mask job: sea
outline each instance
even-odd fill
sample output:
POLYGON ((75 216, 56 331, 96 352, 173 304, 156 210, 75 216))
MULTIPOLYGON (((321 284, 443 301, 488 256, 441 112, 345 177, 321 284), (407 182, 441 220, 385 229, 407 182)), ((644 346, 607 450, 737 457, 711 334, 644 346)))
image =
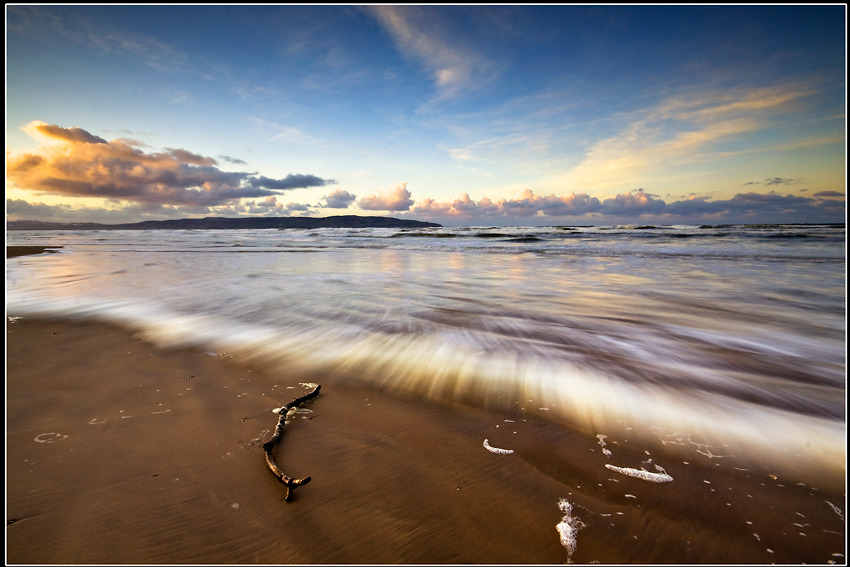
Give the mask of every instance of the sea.
MULTIPOLYGON (((846 470, 846 226, 830 224, 786 225, 743 225, 601 226, 210 230, 7 231, 7 245, 63 246, 57 253, 15 258, 6 262, 6 308, 8 317, 86 317, 129 327, 162 347, 193 347, 210 353, 237 352, 274 367, 359 382, 374 387, 493 412, 494 418, 527 414, 582 433, 609 456, 618 437, 678 451, 682 462, 698 461, 753 472, 788 486, 819 487, 834 496, 818 502, 826 514, 843 517, 846 470)), ((663 483, 670 472, 650 459, 640 467, 619 467, 613 458, 609 470, 663 483)))

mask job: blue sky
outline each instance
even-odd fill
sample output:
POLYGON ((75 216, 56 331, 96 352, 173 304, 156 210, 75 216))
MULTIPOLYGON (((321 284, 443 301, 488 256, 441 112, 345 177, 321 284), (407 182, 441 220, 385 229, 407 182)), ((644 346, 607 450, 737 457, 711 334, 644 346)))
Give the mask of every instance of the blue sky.
POLYGON ((7 6, 7 220, 125 222, 195 216, 325 216, 343 214, 395 216, 458 225, 508 225, 771 222, 844 222, 846 185, 846 8, 828 6, 536 6, 361 7, 357 6, 7 6))

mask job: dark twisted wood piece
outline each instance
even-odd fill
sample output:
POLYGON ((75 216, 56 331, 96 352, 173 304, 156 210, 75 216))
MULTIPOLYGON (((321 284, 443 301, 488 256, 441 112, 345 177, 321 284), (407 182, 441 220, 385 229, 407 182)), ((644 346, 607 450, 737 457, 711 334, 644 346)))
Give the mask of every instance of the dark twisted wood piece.
POLYGON ((274 433, 270 440, 263 444, 266 462, 273 475, 282 483, 287 487, 285 499, 286 501, 290 500, 294 488, 310 482, 311 477, 307 477, 299 479, 295 479, 288 476, 276 465, 272 455, 272 451, 278 442, 282 434, 287 414, 290 410, 298 407, 305 402, 317 396, 318 396, 321 386, 317 385, 315 389, 301 397, 296 398, 282 407, 279 412, 279 420, 274 433))

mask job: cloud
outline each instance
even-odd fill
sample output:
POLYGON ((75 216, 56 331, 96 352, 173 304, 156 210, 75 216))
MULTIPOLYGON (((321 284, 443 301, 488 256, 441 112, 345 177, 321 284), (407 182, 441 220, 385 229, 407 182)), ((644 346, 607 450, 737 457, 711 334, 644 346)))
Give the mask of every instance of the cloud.
MULTIPOLYGON (((811 198, 792 195, 764 194, 750 192, 738 194, 729 200, 708 201, 701 197, 672 203, 666 206, 667 213, 681 217, 697 218, 701 215, 713 215, 727 218, 732 221, 738 220, 744 222, 749 218, 756 218, 763 222, 814 222, 835 210, 835 206, 811 198)), ((837 203, 842 209, 844 204, 837 203)))
POLYGON ((337 188, 328 195, 324 197, 325 201, 324 208, 344 209, 349 207, 355 200, 356 196, 346 191, 337 188))
POLYGON ((640 190, 634 193, 628 192, 603 201, 583 193, 570 192, 559 196, 553 195, 535 195, 532 190, 524 189, 514 194, 510 199, 501 199, 494 201, 486 197, 476 203, 465 192, 457 196, 450 202, 440 203, 428 198, 416 203, 410 211, 414 215, 432 216, 437 215, 462 219, 479 218, 485 216, 493 218, 503 217, 510 218, 543 216, 548 217, 583 216, 592 213, 608 216, 654 214, 663 213, 666 205, 663 201, 654 198, 640 190))
POLYGON ((292 202, 288 202, 286 206, 286 210, 293 212, 299 212, 310 211, 312 206, 308 204, 301 204, 292 202))
POLYGON ((173 105, 181 104, 189 100, 190 95, 182 91, 175 94, 171 99, 169 103, 173 105))
POLYGON ((497 207, 486 197, 477 203, 471 200, 467 193, 461 193, 448 202, 438 202, 428 197, 415 203, 411 210, 411 216, 423 216, 429 218, 450 218, 465 219, 482 218, 496 211, 497 207))
POLYGON ((316 139, 297 128, 276 123, 257 118, 249 118, 249 121, 253 123, 257 127, 259 134, 263 136, 267 141, 277 142, 282 141, 286 142, 311 143, 317 143, 316 139))
POLYGON ((196 65, 203 64, 200 60, 194 61, 184 52, 166 43, 147 35, 126 32, 104 25, 103 21, 96 21, 83 15, 80 11, 65 10, 55 6, 17 6, 9 10, 8 16, 11 20, 8 30, 29 36, 53 39, 62 38, 73 43, 95 49, 103 53, 118 55, 151 67, 162 72, 195 74, 207 79, 214 78, 210 72, 200 70, 196 65))
POLYGON ((36 203, 32 203, 19 199, 10 199, 6 198, 6 213, 8 217, 23 219, 56 218, 65 213, 71 208, 67 205, 48 205, 41 202, 36 203))
POLYGON ((146 65, 161 71, 170 72, 180 72, 198 74, 207 79, 211 78, 210 74, 193 69, 187 55, 169 45, 150 37, 139 34, 115 32, 105 33, 90 32, 87 38, 89 42, 107 53, 117 53, 140 61, 146 65))
POLYGON ((775 185, 794 184, 800 181, 789 178, 773 177, 775 178, 765 180, 765 185, 768 186, 775 185))
POLYGON ((6 199, 7 220, 39 220, 47 222, 99 222, 108 224, 138 222, 144 220, 163 220, 169 218, 179 218, 184 217, 188 214, 207 215, 213 212, 209 207, 177 207, 152 203, 142 203, 123 206, 119 208, 110 209, 99 207, 80 207, 74 208, 67 204, 49 205, 40 202, 32 203, 19 199, 6 199))
POLYGON ((285 204, 277 200, 277 196, 269 196, 259 201, 250 200, 226 205, 214 208, 212 212, 219 215, 223 214, 236 215, 250 215, 254 216, 259 215, 270 217, 285 216, 290 216, 294 213, 298 213, 301 216, 310 216, 313 212, 313 206, 309 204, 303 204, 291 202, 285 204))
POLYGON ((245 165, 248 163, 247 162, 241 159, 230 157, 232 156, 222 155, 217 155, 218 159, 231 163, 239 165, 245 165))
MULTIPOLYGON (((535 195, 530 189, 523 189, 508 199, 492 200, 486 197, 476 202, 465 193, 461 193, 448 202, 440 202, 427 198, 416 202, 407 216, 452 224, 553 224, 568 219, 572 222, 614 224, 642 221, 665 223, 699 223, 711 220, 733 222, 833 222, 837 215, 843 214, 843 201, 821 200, 790 195, 741 193, 728 200, 711 201, 706 197, 693 195, 686 199, 668 203, 641 190, 628 191, 601 201, 584 193, 569 192, 562 195, 535 195)), ((823 192, 831 195, 838 192, 823 192)))
POLYGON ((597 212, 606 215, 616 216, 617 215, 629 215, 660 214, 664 213, 667 206, 665 202, 654 198, 640 190, 633 194, 628 191, 622 194, 609 199, 605 199, 597 212))
POLYGON ((36 121, 24 126, 23 130, 44 142, 36 151, 17 155, 7 155, 7 179, 20 189, 34 192, 75 197, 97 197, 119 201, 207 207, 229 204, 240 199, 272 196, 281 191, 299 188, 322 186, 330 182, 314 175, 290 174, 280 180, 243 172, 229 172, 220 170, 215 159, 182 149, 168 148, 164 152, 145 153, 132 140, 118 139, 108 142, 80 128, 65 128, 36 121))
POLYGON ((498 161, 531 152, 539 154, 548 151, 548 144, 545 140, 545 136, 541 136, 539 131, 533 135, 516 133, 485 139, 462 147, 450 148, 440 148, 447 151, 451 158, 460 162, 491 161, 498 161))
MULTIPOLYGON (((776 127, 777 117, 787 116, 805 99, 813 94, 811 90, 781 87, 701 93, 690 97, 669 98, 647 110, 624 116, 628 119, 615 135, 600 140, 589 147, 582 162, 559 177, 557 181, 571 187, 611 188, 634 183, 642 183, 658 175, 667 175, 681 167, 691 168, 700 164, 716 164, 717 158, 729 158, 744 153, 772 149, 765 146, 729 151, 729 143, 750 139, 755 134, 776 127)), ((803 181, 778 177, 765 181, 770 184, 784 184, 803 181)))
POLYGON ((497 201, 496 206, 509 215, 518 215, 526 216, 541 213, 548 216, 571 215, 581 215, 586 213, 598 211, 601 205, 597 198, 591 197, 584 193, 576 194, 572 192, 559 196, 552 195, 544 196, 535 196, 532 190, 525 189, 518 192, 510 199, 497 201))
POLYGON ((166 148, 166 151, 179 161, 186 164, 202 166, 209 166, 218 165, 215 159, 203 156, 181 149, 176 149, 166 148))
POLYGON ((437 217, 460 220, 527 217, 542 216, 578 216, 599 211, 603 205, 596 197, 591 197, 586 194, 566 193, 560 196, 551 195, 538 196, 528 189, 523 189, 509 199, 501 199, 494 201, 486 197, 477 202, 473 201, 467 193, 461 193, 448 202, 438 202, 428 198, 416 202, 411 209, 411 215, 418 215, 430 218, 437 217))
POLYGON ((259 214, 280 213, 284 212, 285 206, 280 202, 278 202, 276 196, 269 196, 260 201, 246 201, 241 206, 235 205, 231 206, 231 211, 236 213, 259 214))
POLYGON ((821 191, 814 194, 814 197, 844 197, 846 193, 842 193, 837 191, 821 191))
POLYGON ((54 138, 74 143, 90 143, 107 144, 106 140, 77 127, 65 128, 55 125, 49 125, 40 121, 36 121, 27 126, 31 129, 42 134, 48 138, 54 138))
POLYGON ((467 193, 462 193, 449 202, 440 203, 427 198, 417 202, 411 209, 411 215, 434 216, 459 219, 508 218, 514 219, 525 217, 579 217, 591 214, 607 216, 637 216, 649 214, 664 214, 667 204, 647 194, 642 190, 627 192, 602 201, 585 193, 570 192, 559 196, 553 195, 535 195, 532 190, 524 189, 515 194, 509 199, 499 199, 495 201, 485 197, 479 202, 472 201, 467 193))
POLYGON ((283 140, 292 142, 295 141, 303 141, 308 140, 311 138, 302 131, 297 128, 277 125, 272 125, 276 127, 277 133, 271 136, 270 141, 278 141, 283 140))
POLYGON ((414 203, 410 191, 407 190, 406 183, 401 183, 392 188, 394 189, 378 191, 368 196, 361 198, 358 202, 360 208, 366 210, 407 211, 414 203))
POLYGON ((459 91, 480 83, 490 72, 492 65, 480 54, 470 48, 461 46, 454 38, 458 37, 442 28, 440 18, 435 18, 433 10, 419 7, 382 5, 373 7, 369 10, 390 34, 403 55, 420 61, 430 72, 435 84, 444 97, 456 95, 459 91))
POLYGON ((263 187, 274 190, 286 190, 300 188, 305 188, 323 186, 336 181, 332 180, 325 180, 313 175, 290 174, 282 179, 273 179, 263 176, 250 178, 249 182, 252 187, 263 187))

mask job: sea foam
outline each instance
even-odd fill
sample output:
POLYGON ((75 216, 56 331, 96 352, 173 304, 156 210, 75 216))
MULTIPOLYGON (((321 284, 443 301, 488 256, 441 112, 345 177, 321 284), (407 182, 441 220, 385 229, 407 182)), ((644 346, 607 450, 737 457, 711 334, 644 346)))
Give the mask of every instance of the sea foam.
POLYGON ((564 515, 560 523, 556 524, 556 529, 559 534, 561 544, 566 548, 568 555, 568 563, 572 563, 571 559, 577 547, 577 532, 586 525, 578 518, 572 515, 572 505, 565 499, 560 499, 558 504, 559 508, 564 515))
POLYGON ((640 470, 631 468, 619 467, 610 464, 606 464, 605 467, 616 472, 632 477, 655 483, 662 483, 671 482, 675 479, 665 472, 659 473, 653 473, 642 469, 640 470))

